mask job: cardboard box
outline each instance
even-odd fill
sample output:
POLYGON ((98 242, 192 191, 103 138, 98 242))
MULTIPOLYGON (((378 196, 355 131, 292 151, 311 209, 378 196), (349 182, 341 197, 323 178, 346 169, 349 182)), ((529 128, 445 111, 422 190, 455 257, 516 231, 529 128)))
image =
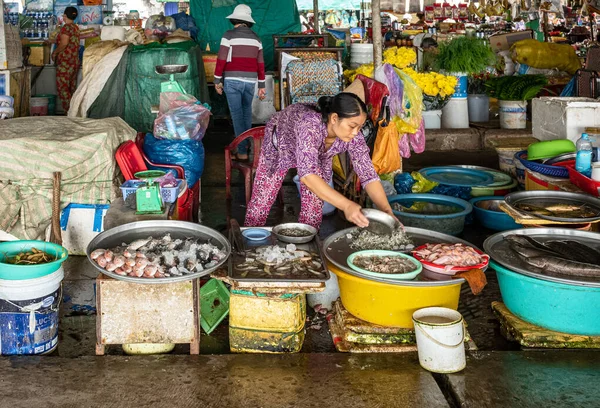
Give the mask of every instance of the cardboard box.
POLYGON ((542 141, 545 140, 568 139, 575 142, 579 139, 587 127, 600 127, 600 101, 589 98, 579 98, 543 97, 532 100, 532 132, 534 137, 542 141))
POLYGON ((50 62, 51 54, 49 45, 38 43, 32 43, 25 46, 31 51, 28 58, 29 65, 34 66, 43 66, 51 63, 50 62))
POLYGON ((15 69, 23 66, 22 47, 18 27, 9 24, 5 24, 2 17, 0 15, 0 70, 15 69))
POLYGON ((494 35, 489 38, 491 47, 493 51, 497 53, 509 50, 514 43, 519 41, 533 38, 533 30, 527 30, 526 31, 498 34, 499 35, 494 35))

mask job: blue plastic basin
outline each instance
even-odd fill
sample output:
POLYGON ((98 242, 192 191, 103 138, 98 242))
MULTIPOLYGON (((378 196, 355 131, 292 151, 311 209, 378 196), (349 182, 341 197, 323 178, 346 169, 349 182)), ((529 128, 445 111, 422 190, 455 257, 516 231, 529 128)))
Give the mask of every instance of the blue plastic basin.
POLYGON ((551 330, 571 334, 596 336, 600 335, 600 287, 590 287, 552 282, 523 275, 505 268, 492 261, 489 265, 496 271, 503 301, 508 309, 518 317, 532 324, 551 330))
POLYGON ((475 218, 480 224, 486 228, 497 231, 502 231, 522 228, 522 225, 516 223, 513 218, 498 208, 497 205, 505 200, 501 197, 495 196, 485 196, 472 199, 469 201, 473 206, 473 210, 475 218), (481 205, 486 207, 484 208, 479 206, 481 205))

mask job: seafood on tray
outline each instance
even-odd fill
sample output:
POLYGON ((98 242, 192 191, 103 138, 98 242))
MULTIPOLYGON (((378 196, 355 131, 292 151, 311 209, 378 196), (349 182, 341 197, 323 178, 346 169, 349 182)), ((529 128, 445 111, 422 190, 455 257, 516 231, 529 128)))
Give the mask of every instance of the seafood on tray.
POLYGON ((288 244, 285 248, 277 245, 260 247, 244 251, 245 260, 239 263, 236 259, 235 269, 241 278, 251 277, 260 278, 300 278, 309 276, 324 277, 322 262, 319 253, 300 250, 293 244, 288 244))
POLYGON ((585 204, 580 205, 562 204, 538 205, 527 203, 517 203, 514 207, 518 210, 529 212, 536 215, 569 218, 579 218, 583 219, 588 218, 595 217, 599 215, 597 210, 585 204))
POLYGON ((562 275, 600 278, 600 251, 594 248, 575 240, 551 240, 544 242, 540 241, 528 236, 515 234, 509 235, 504 238, 508 243, 510 248, 514 252, 527 264, 543 271, 562 275))
POLYGON ((415 271, 419 266, 409 259, 400 256, 382 255, 361 255, 354 258, 352 262, 355 266, 371 272, 386 274, 403 274, 415 271))
POLYGON ((101 268, 118 275, 142 278, 161 278, 193 274, 215 266, 228 255, 223 250, 207 242, 201 242, 197 239, 172 239, 169 233, 160 238, 150 237, 123 244, 119 247, 108 249, 96 249, 90 254, 90 258, 101 268))
POLYGON ((292 237, 296 238, 305 237, 311 236, 313 234, 311 232, 304 229, 298 228, 284 228, 278 231, 279 236, 280 235, 288 237, 292 237))
POLYGON ((417 259, 423 262, 429 262, 437 265, 444 266, 447 271, 455 267, 466 267, 479 265, 485 262, 489 259, 486 255, 478 253, 474 248, 460 243, 455 244, 428 244, 418 248, 413 252, 417 259))
POLYGON ((358 251, 367 250, 381 250, 404 251, 408 251, 413 250, 414 246, 411 240, 405 232, 403 227, 401 226, 395 229, 391 235, 379 235, 362 228, 356 228, 353 232, 346 234, 345 238, 350 242, 350 247, 354 250, 358 251))

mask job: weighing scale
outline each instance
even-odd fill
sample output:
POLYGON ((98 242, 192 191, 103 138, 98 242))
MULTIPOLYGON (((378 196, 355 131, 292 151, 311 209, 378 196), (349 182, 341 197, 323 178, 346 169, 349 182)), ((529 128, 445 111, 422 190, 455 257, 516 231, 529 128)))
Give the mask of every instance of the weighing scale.
POLYGON ((163 171, 151 170, 149 171, 144 171, 135 173, 134 176, 144 182, 145 184, 139 187, 136 192, 136 215, 155 214, 163 214, 163 204, 160 189, 160 184, 155 180, 167 174, 163 171))
POLYGON ((155 67, 156 73, 162 75, 169 74, 169 81, 163 82, 161 84, 161 93, 170 92, 176 92, 186 94, 185 90, 183 88, 179 83, 174 80, 174 74, 179 73, 185 73, 188 69, 188 65, 159 65, 155 67))

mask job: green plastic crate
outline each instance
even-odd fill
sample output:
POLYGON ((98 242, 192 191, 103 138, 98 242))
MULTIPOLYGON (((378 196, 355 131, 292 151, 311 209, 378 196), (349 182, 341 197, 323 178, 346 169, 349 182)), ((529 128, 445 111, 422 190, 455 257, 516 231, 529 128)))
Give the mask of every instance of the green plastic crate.
POLYGON ((216 279, 211 279, 200 288, 201 318, 201 326, 206 334, 210 334, 225 318, 229 312, 229 305, 230 293, 224 283, 216 279))

